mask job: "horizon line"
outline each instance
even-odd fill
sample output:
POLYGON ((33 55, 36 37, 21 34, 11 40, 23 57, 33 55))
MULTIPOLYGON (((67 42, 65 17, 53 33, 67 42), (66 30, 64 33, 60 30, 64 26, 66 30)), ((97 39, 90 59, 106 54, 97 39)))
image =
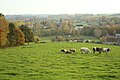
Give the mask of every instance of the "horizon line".
POLYGON ((7 14, 1 13, 4 15, 70 15, 83 14, 87 14, 100 15, 104 15, 102 14, 107 15, 116 14, 120 14, 120 12, 118 13, 73 13, 75 14, 65 13, 54 14, 52 13, 35 13, 37 14, 33 13, 25 13, 17 14, 19 13, 13 14, 9 13, 11 14, 7 14))

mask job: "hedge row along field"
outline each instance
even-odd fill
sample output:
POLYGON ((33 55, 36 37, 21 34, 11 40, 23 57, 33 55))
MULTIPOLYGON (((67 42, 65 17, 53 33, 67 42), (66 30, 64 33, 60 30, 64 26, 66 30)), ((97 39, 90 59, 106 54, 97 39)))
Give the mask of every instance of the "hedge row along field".
POLYGON ((101 44, 83 43, 74 43, 60 42, 58 43, 45 43, 37 44, 31 43, 30 45, 26 45, 12 48, 0 49, 0 80, 120 80, 120 46, 106 45, 101 44), (108 47, 112 49, 112 51, 107 55, 104 53, 101 54, 97 53, 83 54, 80 52, 80 48, 83 47, 87 47, 91 49, 96 46, 97 47, 108 47), (60 50, 65 48, 67 49, 74 48, 78 51, 72 54, 68 54, 60 53, 60 50))

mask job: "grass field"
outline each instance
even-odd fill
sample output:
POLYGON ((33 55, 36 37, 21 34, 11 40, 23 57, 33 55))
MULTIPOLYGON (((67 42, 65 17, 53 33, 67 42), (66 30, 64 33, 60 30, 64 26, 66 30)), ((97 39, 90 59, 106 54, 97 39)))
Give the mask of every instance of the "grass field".
POLYGON ((74 43, 60 42, 58 43, 45 43, 37 44, 31 43, 30 45, 26 45, 12 48, 0 49, 0 80, 120 80, 120 46, 106 45, 99 44, 85 43, 74 43), (81 53, 80 50, 81 47, 87 47, 91 49, 95 46, 98 47, 108 47, 112 49, 112 53, 111 51, 107 56, 105 53, 101 54, 96 53, 84 54, 81 53), (74 48, 78 51, 72 54, 68 54, 60 53, 60 49, 64 49, 62 48, 71 49, 69 48, 74 48))

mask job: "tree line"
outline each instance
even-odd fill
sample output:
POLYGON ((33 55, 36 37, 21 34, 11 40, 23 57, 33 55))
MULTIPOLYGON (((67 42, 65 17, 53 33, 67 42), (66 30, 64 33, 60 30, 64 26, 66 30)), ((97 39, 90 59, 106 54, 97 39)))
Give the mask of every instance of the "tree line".
POLYGON ((5 15, 0 14, 0 48, 12 47, 22 45, 26 42, 28 43, 32 41, 34 41, 34 37, 33 33, 31 29, 26 26, 28 25, 22 25, 18 27, 14 27, 16 26, 12 23, 8 23, 4 16, 5 15))
POLYGON ((91 16, 84 18, 83 16, 83 18, 78 16, 77 18, 64 19, 62 18, 55 20, 50 18, 48 19, 46 18, 42 20, 35 20, 37 21, 33 24, 33 28, 32 29, 35 35, 40 36, 47 36, 62 35, 62 36, 67 35, 77 36, 81 35, 88 36, 94 36, 99 38, 100 37, 108 35, 114 35, 116 32, 116 34, 120 34, 120 19, 119 17, 109 16, 95 16, 89 17, 91 16), (78 25, 79 29, 77 30, 76 28, 78 25), (83 28, 80 28, 81 27, 83 28))
POLYGON ((112 25, 114 26, 102 27, 83 27, 83 28, 80 33, 82 34, 80 35, 89 36, 94 36, 98 38, 109 35, 114 36, 117 34, 120 34, 120 25, 112 25))
POLYGON ((79 35, 79 31, 77 31, 73 25, 73 21, 71 20, 65 20, 59 19, 61 20, 57 22, 53 20, 45 20, 39 21, 34 23, 32 29, 34 34, 40 37, 43 36, 49 36, 60 35, 64 35, 62 36, 67 35, 71 35, 76 36, 74 35, 79 35))

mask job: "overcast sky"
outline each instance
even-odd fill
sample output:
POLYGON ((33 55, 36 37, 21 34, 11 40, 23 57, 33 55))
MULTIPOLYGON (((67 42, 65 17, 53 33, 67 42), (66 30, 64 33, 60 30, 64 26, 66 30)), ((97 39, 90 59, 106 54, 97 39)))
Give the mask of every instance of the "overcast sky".
POLYGON ((120 0, 1 0, 0 3, 0 13, 7 14, 79 14, 77 13, 82 14, 87 14, 85 13, 89 14, 93 13, 94 14, 104 14, 108 13, 106 14, 116 13, 120 13, 120 0))

